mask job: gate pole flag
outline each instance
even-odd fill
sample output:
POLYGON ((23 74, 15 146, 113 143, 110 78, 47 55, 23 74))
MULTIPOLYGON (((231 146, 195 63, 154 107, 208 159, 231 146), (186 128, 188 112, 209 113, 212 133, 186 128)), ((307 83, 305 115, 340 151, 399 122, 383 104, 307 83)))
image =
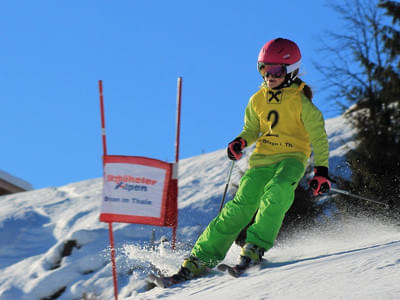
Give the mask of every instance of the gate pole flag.
POLYGON ((115 299, 118 297, 118 290, 116 273, 114 241, 112 230, 112 222, 119 222, 172 227, 173 232, 172 241, 172 248, 175 249, 176 237, 176 233, 178 222, 178 172, 180 133, 180 123, 182 78, 178 77, 178 83, 176 137, 176 147, 175 163, 170 163, 155 159, 145 157, 135 156, 107 155, 105 124, 102 81, 99 81, 100 102, 102 127, 103 149, 103 193, 100 217, 100 221, 109 223, 112 268, 113 268, 114 289, 115 299))

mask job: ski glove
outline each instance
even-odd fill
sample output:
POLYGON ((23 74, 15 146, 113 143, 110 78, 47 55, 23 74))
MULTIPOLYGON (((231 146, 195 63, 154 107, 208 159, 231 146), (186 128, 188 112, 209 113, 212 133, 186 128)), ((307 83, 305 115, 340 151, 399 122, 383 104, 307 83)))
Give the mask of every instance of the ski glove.
POLYGON ((328 168, 323 166, 316 166, 314 169, 314 177, 309 181, 309 185, 312 189, 313 191, 313 195, 316 196, 325 193, 329 191, 331 187, 331 183, 329 178, 328 175, 328 168))
POLYGON ((247 142, 242 138, 241 137, 237 137, 235 140, 231 141, 228 145, 227 152, 229 159, 234 160, 238 160, 242 157, 243 153, 243 149, 247 146, 247 142))

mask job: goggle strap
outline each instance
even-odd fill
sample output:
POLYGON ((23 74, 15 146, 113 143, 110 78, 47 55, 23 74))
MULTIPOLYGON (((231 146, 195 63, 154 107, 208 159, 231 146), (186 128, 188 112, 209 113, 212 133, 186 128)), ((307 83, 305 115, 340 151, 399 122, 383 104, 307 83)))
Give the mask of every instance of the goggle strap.
POLYGON ((287 74, 288 74, 296 70, 297 69, 299 69, 301 65, 301 60, 299 60, 299 61, 293 64, 286 66, 286 70, 287 74))

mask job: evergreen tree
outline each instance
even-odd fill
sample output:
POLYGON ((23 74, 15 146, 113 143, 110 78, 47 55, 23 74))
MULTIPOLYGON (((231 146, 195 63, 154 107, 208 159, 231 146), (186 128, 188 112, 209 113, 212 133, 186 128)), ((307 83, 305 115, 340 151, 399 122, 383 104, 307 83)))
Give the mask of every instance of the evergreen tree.
MULTIPOLYGON (((400 3, 392 1, 344 1, 343 5, 332 6, 343 18, 347 25, 348 30, 344 33, 330 33, 334 41, 340 43, 335 47, 327 47, 340 61, 335 65, 319 66, 330 81, 337 81, 333 84, 339 96, 344 96, 352 106, 345 115, 354 125, 358 129, 356 139, 358 143, 357 147, 348 154, 347 158, 352 168, 352 181, 349 187, 354 192, 370 196, 388 203, 396 209, 400 209, 400 162, 399 158, 400 142, 400 33, 400 3), (354 70, 354 62, 358 63, 354 70)), ((368 204, 367 203, 353 202, 358 211, 361 205, 368 204)), ((369 206, 373 210, 377 210, 375 206, 369 206)))

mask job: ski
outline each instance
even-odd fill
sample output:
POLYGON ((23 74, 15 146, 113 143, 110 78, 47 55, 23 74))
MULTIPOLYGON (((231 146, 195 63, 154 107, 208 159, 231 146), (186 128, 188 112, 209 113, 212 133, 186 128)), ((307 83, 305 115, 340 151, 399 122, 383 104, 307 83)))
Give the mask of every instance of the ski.
MULTIPOLYGON (((149 286, 148 290, 156 287, 164 288, 169 288, 177 284, 188 281, 192 279, 187 279, 177 274, 170 276, 164 276, 160 275, 150 274, 147 279, 149 286)), ((236 278, 240 277, 244 273, 251 268, 257 267, 261 267, 267 260, 262 259, 260 263, 255 265, 250 263, 249 259, 246 258, 242 259, 240 264, 234 265, 233 266, 226 264, 222 263, 217 266, 217 270, 221 272, 226 273, 236 278)), ((211 269, 209 275, 215 273, 211 269)))
POLYGON ((149 290, 156 287, 165 288, 169 288, 173 286, 178 284, 196 279, 199 279, 203 277, 207 277, 214 276, 221 273, 211 269, 209 269, 206 273, 201 276, 196 277, 192 278, 186 278, 181 274, 177 273, 171 276, 156 275, 152 273, 148 276, 146 280, 148 284, 148 290, 149 290))
POLYGON ((254 264, 250 264, 248 260, 244 259, 240 263, 232 266, 227 264, 222 263, 217 266, 217 268, 219 271, 227 273, 232 276, 236 278, 238 278, 239 277, 249 269, 255 267, 261 267, 267 260, 262 259, 260 263, 255 265, 254 264))
POLYGON ((187 280, 178 280, 173 276, 165 276, 167 277, 162 276, 158 276, 154 274, 150 274, 148 277, 147 281, 151 284, 153 284, 156 286, 163 288, 167 288, 179 283, 186 281, 187 280))

